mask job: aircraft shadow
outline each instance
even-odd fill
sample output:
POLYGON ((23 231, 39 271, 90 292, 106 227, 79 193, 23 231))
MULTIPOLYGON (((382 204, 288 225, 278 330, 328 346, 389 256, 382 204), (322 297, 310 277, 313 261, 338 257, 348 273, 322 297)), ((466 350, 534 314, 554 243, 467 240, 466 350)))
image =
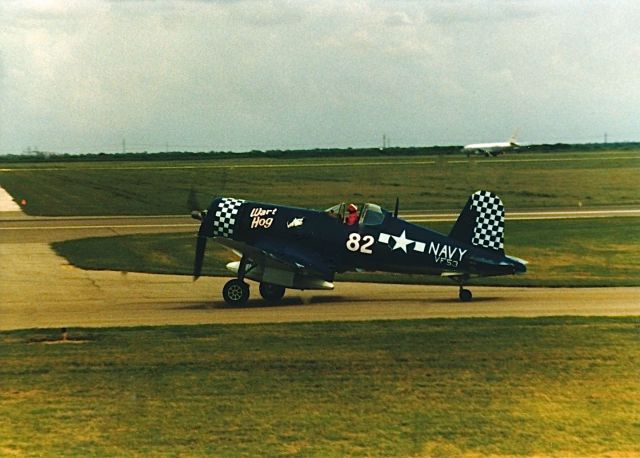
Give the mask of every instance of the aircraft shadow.
POLYGON ((435 303, 439 303, 462 304, 468 304, 473 305, 474 303, 491 302, 500 302, 506 300, 506 298, 500 297, 474 297, 472 301, 468 303, 462 303, 459 299, 455 297, 445 298, 433 299, 428 302, 435 303))
POLYGON ((221 309, 244 309, 267 308, 273 308, 291 306, 302 306, 325 303, 340 302, 347 301, 343 296, 318 296, 309 298, 293 297, 286 297, 276 304, 268 303, 263 298, 250 299, 244 306, 236 306, 230 305, 223 301, 201 302, 184 304, 171 308, 177 310, 221 309))
MULTIPOLYGON (((266 309, 293 306, 307 306, 345 302, 356 303, 366 303, 374 301, 378 303, 386 303, 390 304, 407 302, 407 299, 403 298, 372 299, 367 297, 357 298, 352 297, 348 298, 338 295, 326 295, 303 298, 299 297, 285 297, 279 303, 275 304, 268 303, 261 298, 250 299, 244 306, 236 306, 230 305, 223 301, 184 303, 171 308, 175 310, 205 310, 228 309, 266 309)), ((462 302, 456 297, 449 297, 447 298, 437 298, 425 299, 422 303, 427 307, 431 304, 449 304, 456 305, 467 304, 462 302)), ((470 305, 475 303, 500 302, 507 300, 508 298, 492 296, 494 297, 480 297, 474 298, 470 305)))

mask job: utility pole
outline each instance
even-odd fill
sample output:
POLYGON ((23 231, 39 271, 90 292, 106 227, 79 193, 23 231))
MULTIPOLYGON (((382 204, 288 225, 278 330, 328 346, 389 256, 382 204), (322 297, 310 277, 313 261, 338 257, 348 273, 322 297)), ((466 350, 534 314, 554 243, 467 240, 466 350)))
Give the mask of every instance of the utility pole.
POLYGON ((606 132, 604 134, 604 144, 607 144, 608 138, 608 136, 606 132))

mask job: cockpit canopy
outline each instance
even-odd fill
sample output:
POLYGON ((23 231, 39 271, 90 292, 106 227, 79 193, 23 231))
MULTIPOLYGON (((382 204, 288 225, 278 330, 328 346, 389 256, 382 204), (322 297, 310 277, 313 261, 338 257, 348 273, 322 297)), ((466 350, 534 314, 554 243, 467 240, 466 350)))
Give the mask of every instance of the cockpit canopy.
MULTIPOLYGON (((379 205, 370 203, 366 203, 358 205, 359 223, 366 226, 373 226, 381 224, 384 220, 385 216, 385 212, 379 205)), ((342 202, 331 207, 325 210, 325 213, 338 219, 342 222, 345 222, 348 204, 342 202)))

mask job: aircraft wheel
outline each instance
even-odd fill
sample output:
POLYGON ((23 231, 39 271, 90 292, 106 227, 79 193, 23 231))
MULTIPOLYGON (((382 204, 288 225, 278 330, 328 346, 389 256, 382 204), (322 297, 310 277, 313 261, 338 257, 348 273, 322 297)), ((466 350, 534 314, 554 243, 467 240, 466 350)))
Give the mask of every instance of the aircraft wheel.
POLYGON ((225 301, 228 305, 237 306, 242 306, 246 304, 249 298, 250 292, 249 285, 237 279, 232 279, 225 284, 223 288, 223 297, 225 301))
POLYGON ((461 288, 460 287, 459 296, 460 301, 464 302, 468 302, 472 300, 472 294, 470 290, 461 288))
POLYGON ((260 293, 263 298, 269 303, 276 303, 281 300, 285 293, 285 287, 282 286, 264 282, 261 282, 259 288, 260 293))

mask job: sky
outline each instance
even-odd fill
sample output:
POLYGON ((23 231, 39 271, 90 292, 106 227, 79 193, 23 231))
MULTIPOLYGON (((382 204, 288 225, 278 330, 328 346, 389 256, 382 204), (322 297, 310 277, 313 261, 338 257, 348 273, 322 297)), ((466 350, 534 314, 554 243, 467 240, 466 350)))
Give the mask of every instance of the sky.
POLYGON ((18 154, 32 150, 78 153, 133 151, 233 151, 381 146, 384 134, 390 146, 456 145, 507 140, 515 131, 522 143, 586 143, 607 141, 640 141, 640 3, 636 0, 448 0, 326 0, 311 1, 247 0, 0 0, 0 154, 18 154))

